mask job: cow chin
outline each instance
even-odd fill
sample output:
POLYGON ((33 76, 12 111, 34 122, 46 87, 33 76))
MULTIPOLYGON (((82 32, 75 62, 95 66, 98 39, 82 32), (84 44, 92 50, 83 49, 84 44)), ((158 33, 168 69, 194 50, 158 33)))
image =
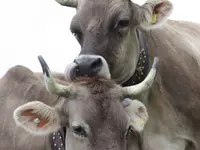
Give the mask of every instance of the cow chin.
POLYGON ((96 55, 79 55, 74 61, 66 66, 65 71, 65 77, 68 82, 71 82, 75 80, 79 77, 99 77, 109 79, 111 78, 110 71, 107 62, 102 56, 96 55))

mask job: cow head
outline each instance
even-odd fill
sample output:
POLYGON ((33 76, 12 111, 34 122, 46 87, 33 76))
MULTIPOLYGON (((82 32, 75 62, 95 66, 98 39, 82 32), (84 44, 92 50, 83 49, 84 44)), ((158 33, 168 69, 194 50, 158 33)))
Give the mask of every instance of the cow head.
POLYGON ((102 60, 98 58, 101 56, 108 62, 108 66, 110 70, 112 79, 113 79, 118 83, 123 83, 131 77, 135 71, 139 56, 140 51, 138 38, 136 34, 136 29, 140 28, 147 29, 156 29, 160 25, 164 23, 171 13, 173 9, 172 3, 166 0, 148 0, 141 7, 130 0, 55 0, 59 3, 64 6, 68 6, 76 8, 77 11, 71 22, 70 28, 72 32, 81 46, 80 55, 76 58, 72 64, 76 67, 71 71, 71 75, 70 79, 74 79, 75 77, 84 75, 93 76, 96 72, 102 68, 102 60))
POLYGON ((152 84, 156 74, 156 69, 157 59, 156 59, 150 72, 146 79, 141 83, 134 86, 123 88, 115 83, 111 80, 104 77, 84 78, 80 78, 66 86, 56 83, 51 74, 49 68, 42 57, 40 55, 39 59, 43 69, 46 88, 50 93, 58 95, 62 97, 54 107, 51 107, 39 101, 35 101, 29 102, 17 108, 14 112, 14 118, 16 123, 30 133, 37 135, 45 135, 55 131, 62 127, 67 127, 66 142, 66 149, 71 150, 90 150, 94 149, 99 150, 103 150, 107 149, 112 150, 123 150, 132 149, 137 150, 139 146, 139 140, 140 132, 143 130, 148 118, 148 114, 144 105, 137 100, 132 100, 127 97, 135 96, 148 89, 152 84))

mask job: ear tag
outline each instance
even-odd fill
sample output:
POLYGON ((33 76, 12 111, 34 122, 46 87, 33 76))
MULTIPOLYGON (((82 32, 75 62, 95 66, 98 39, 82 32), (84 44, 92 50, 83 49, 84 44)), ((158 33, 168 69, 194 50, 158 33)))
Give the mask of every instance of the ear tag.
POLYGON ((132 101, 130 98, 125 98, 122 102, 123 106, 126 107, 130 105, 132 101))
POLYGON ((153 12, 152 19, 152 24, 155 24, 156 23, 157 15, 154 13, 153 12))
POLYGON ((35 118, 33 121, 35 124, 39 124, 40 122, 39 118, 35 118))

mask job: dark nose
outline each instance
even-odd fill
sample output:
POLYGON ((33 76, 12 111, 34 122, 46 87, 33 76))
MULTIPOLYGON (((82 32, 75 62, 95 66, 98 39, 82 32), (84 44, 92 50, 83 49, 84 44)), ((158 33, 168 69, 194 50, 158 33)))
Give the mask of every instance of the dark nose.
POLYGON ((65 70, 65 77, 67 81, 72 81, 76 79, 76 77, 81 77, 85 76, 89 77, 100 76, 110 77, 109 75, 109 71, 107 67, 106 62, 102 57, 95 55, 79 55, 74 61, 74 62, 68 65, 67 66, 65 70))
POLYGON ((77 64, 78 68, 77 66, 75 74, 77 77, 84 76, 92 77, 94 76, 98 74, 98 73, 101 69, 103 65, 103 63, 101 59, 102 58, 96 57, 81 57, 76 59, 73 61, 77 64))

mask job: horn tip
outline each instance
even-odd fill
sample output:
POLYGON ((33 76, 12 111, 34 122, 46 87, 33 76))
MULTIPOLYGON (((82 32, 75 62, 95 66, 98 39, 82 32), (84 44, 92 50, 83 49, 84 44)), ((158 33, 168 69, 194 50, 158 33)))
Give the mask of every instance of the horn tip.
POLYGON ((43 71, 43 75, 44 74, 48 77, 50 77, 49 72, 49 68, 43 57, 40 55, 39 54, 38 59, 39 61, 43 71))
POLYGON ((154 57, 154 59, 153 63, 152 68, 156 69, 158 65, 159 59, 158 57, 154 57))

